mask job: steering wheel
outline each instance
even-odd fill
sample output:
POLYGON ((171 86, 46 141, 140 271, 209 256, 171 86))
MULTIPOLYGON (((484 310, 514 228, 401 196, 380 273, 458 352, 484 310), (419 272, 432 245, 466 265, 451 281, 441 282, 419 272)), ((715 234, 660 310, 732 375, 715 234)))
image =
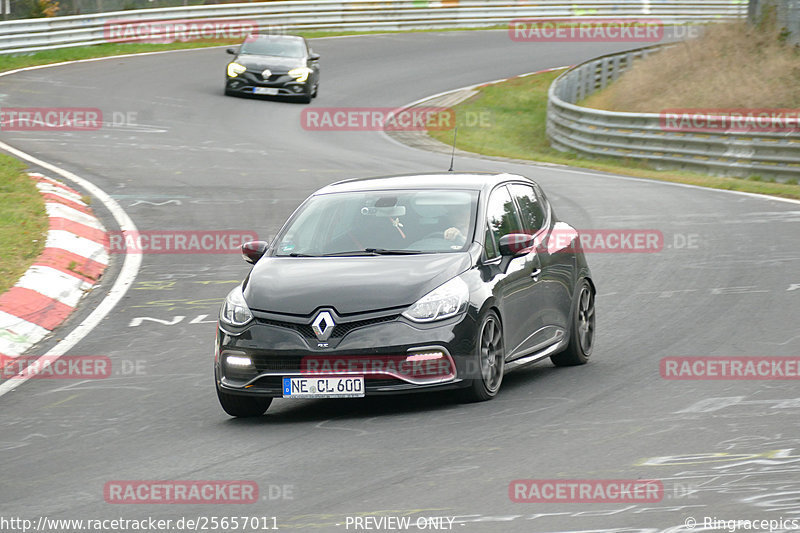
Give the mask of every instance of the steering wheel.
POLYGON ((429 239, 436 238, 443 240, 447 240, 444 237, 444 231, 435 231, 428 234, 420 239, 418 240, 425 240, 429 239))

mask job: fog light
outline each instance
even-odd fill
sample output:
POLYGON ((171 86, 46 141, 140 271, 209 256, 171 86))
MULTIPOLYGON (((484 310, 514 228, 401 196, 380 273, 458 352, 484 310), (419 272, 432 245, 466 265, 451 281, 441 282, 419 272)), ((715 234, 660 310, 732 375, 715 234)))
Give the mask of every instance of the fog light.
POLYGON ((437 350, 429 350, 427 351, 413 352, 408 354, 405 358, 404 364, 402 365, 411 381, 419 383, 430 382, 439 382, 451 380, 456 377, 456 371, 454 363, 451 357, 443 351, 437 350))
POLYGON ((444 353, 440 351, 431 351, 429 352, 423 352, 415 353, 406 357, 406 360, 410 362, 417 361, 426 361, 440 359, 446 358, 445 357, 444 353))
POLYGON ((299 86, 292 86, 292 90, 296 93, 298 93, 302 91, 303 89, 303 87, 299 86))
POLYGON ((226 365, 233 367, 248 367, 252 366, 252 362, 250 357, 246 356, 232 355, 228 355, 226 358, 226 365))

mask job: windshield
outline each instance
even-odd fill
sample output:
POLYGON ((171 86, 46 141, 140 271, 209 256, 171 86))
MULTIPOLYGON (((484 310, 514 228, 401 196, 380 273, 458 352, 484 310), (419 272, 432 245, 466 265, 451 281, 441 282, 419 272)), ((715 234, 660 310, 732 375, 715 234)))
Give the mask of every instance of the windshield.
POLYGON ((305 54, 305 44, 300 40, 280 40, 255 38, 247 40, 242 46, 240 54, 261 55, 292 58, 302 58, 305 54))
POLYGON ((478 191, 450 190, 398 190, 394 191, 365 191, 329 194, 311 197, 276 238, 275 256, 289 256, 358 255, 358 252, 376 253, 434 253, 465 251, 472 240, 478 196, 478 191))

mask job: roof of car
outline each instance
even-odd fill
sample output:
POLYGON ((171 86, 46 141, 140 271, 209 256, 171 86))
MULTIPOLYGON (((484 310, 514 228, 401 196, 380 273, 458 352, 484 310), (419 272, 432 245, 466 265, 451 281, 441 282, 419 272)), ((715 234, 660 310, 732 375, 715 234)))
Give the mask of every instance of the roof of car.
POLYGON ((404 189, 461 189, 480 190, 493 188, 497 184, 509 181, 533 181, 520 175, 505 173, 494 173, 472 172, 468 173, 442 172, 440 173, 396 175, 350 179, 336 182, 319 190, 314 194, 323 194, 337 192, 369 190, 404 189))
POLYGON ((273 40, 302 40, 305 39, 301 36, 294 35, 272 34, 249 34, 246 40, 268 39, 273 40))

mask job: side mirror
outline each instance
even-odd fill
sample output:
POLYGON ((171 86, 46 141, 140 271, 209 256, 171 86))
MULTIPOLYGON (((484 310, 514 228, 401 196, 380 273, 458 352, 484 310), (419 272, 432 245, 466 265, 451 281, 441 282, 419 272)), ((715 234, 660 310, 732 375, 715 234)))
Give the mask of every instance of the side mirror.
POLYGON ((237 50, 234 48, 227 48, 226 51, 228 54, 235 55, 237 54, 237 50))
POLYGON ((320 59, 320 55, 316 53, 312 52, 310 52, 308 57, 309 61, 315 61, 320 59))
POLYGON ((265 241, 249 241, 241 245, 242 254, 245 261, 251 264, 255 264, 265 253, 269 245, 269 243, 265 241))
POLYGON ((534 240, 534 236, 529 234, 515 233, 511 233, 501 237, 499 243, 499 249, 501 256, 508 257, 515 257, 529 252, 534 240))

